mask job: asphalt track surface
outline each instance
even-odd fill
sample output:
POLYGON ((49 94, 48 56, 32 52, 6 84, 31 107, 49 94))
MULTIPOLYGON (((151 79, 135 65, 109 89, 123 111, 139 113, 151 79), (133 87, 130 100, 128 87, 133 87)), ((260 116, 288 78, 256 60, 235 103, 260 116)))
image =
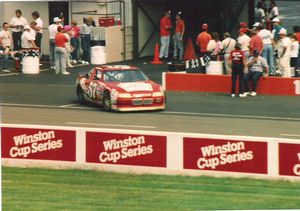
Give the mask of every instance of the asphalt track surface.
MULTIPOLYGON (((49 70, 46 63, 39 75, 25 75, 16 73, 0 74, 0 93, 1 123, 27 124, 84 127, 128 129, 158 131, 215 134, 285 138, 300 139, 300 97, 259 95, 255 97, 239 98, 232 98, 227 94, 182 92, 167 92, 167 106, 165 111, 137 112, 122 113, 114 112, 106 112, 100 107, 89 105, 79 105, 75 93, 75 80, 79 72, 85 72, 91 69, 92 65, 79 65, 70 69, 71 75, 55 75, 53 70, 49 70)), ((124 64, 139 66, 153 81, 161 83, 161 73, 167 69, 167 65, 151 65, 148 58, 135 61, 128 61, 124 64)))

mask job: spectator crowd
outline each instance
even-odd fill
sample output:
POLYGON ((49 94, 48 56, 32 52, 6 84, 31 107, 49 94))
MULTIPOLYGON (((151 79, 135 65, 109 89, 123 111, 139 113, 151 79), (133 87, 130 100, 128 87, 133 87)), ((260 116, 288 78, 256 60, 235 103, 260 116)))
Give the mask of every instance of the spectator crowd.
MULTIPOLYGON (((231 96, 235 97, 237 93, 235 89, 237 78, 239 78, 239 92, 238 96, 245 97, 248 95, 257 96, 256 90, 258 79, 262 76, 280 76, 285 77, 300 76, 300 50, 299 46, 300 40, 300 26, 293 26, 293 32, 289 33, 282 22, 279 18, 279 10, 276 4, 275 0, 270 0, 268 8, 266 0, 261 0, 257 2, 255 10, 255 23, 251 27, 245 22, 241 22, 239 26, 238 35, 235 40, 229 32, 225 32, 222 37, 216 32, 209 32, 209 27, 207 23, 201 25, 201 31, 195 41, 199 51, 199 57, 208 57, 210 61, 218 61, 224 63, 224 74, 231 75, 232 79, 232 91, 231 96), (251 91, 249 88, 248 82, 252 82, 251 91)), ((167 11, 160 22, 160 34, 161 40, 160 59, 165 59, 169 56, 168 52, 172 27, 171 16, 171 11, 167 11)), ((182 50, 183 46, 182 42, 185 30, 184 20, 182 18, 182 11, 176 14, 176 23, 175 32, 173 37, 174 41, 174 48, 173 59, 177 59, 182 60, 183 56, 182 50), (178 58, 178 48, 180 53, 178 58)))
MULTIPOLYGON (((68 67, 73 67, 73 64, 80 62, 83 64, 90 64, 90 44, 92 29, 95 24, 92 17, 84 18, 83 24, 79 27, 76 20, 72 20, 71 25, 64 25, 64 16, 61 15, 53 18, 53 23, 48 26, 49 36, 49 61, 51 69, 55 70, 56 75, 57 74, 61 73, 65 75, 71 74, 65 69, 68 67), (81 59, 83 60, 79 61, 80 44, 83 53, 81 59)), ((5 72, 10 72, 7 67, 9 56, 10 56, 16 60, 16 70, 19 69, 17 61, 21 59, 21 55, 25 52, 34 51, 38 51, 38 57, 42 56, 41 46, 43 37, 43 27, 44 29, 43 21, 40 17, 39 12, 35 11, 32 12, 32 20, 28 21, 22 14, 22 10, 18 9, 15 12, 15 16, 8 22, 4 22, 2 25, 2 29, 0 32, 0 71, 5 72)))

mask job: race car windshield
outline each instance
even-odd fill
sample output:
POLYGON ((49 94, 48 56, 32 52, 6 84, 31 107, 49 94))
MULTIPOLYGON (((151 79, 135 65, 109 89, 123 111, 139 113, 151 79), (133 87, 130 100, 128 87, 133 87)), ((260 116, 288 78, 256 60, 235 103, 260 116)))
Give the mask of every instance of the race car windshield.
POLYGON ((138 70, 113 70, 111 71, 106 71, 104 74, 104 81, 107 82, 134 82, 147 81, 148 79, 147 77, 142 71, 138 70))

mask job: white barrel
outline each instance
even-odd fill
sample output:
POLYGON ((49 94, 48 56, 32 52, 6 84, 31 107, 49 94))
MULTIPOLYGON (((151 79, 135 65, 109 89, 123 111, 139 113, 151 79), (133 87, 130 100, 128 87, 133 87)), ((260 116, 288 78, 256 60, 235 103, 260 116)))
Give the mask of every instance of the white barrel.
POLYGON ((95 46, 91 47, 91 64, 98 65, 102 64, 106 64, 106 51, 105 46, 95 46))
POLYGON ((39 74, 39 61, 40 63, 39 53, 38 49, 27 49, 29 50, 24 50, 23 54, 22 65, 22 70, 23 74, 39 74))
POLYGON ((207 74, 218 75, 222 75, 223 73, 223 62, 219 61, 210 61, 210 62, 207 68, 206 73, 207 74))

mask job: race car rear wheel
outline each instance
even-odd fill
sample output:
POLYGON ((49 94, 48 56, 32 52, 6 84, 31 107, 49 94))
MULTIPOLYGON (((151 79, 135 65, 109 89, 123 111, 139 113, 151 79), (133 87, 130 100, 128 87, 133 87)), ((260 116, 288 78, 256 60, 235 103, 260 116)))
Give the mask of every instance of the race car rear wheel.
POLYGON ((111 102, 110 93, 109 91, 105 91, 103 97, 103 102, 102 102, 104 110, 109 111, 111 110, 111 102))
POLYGON ((82 88, 81 87, 77 87, 77 97, 80 104, 85 104, 86 102, 83 92, 82 88))

